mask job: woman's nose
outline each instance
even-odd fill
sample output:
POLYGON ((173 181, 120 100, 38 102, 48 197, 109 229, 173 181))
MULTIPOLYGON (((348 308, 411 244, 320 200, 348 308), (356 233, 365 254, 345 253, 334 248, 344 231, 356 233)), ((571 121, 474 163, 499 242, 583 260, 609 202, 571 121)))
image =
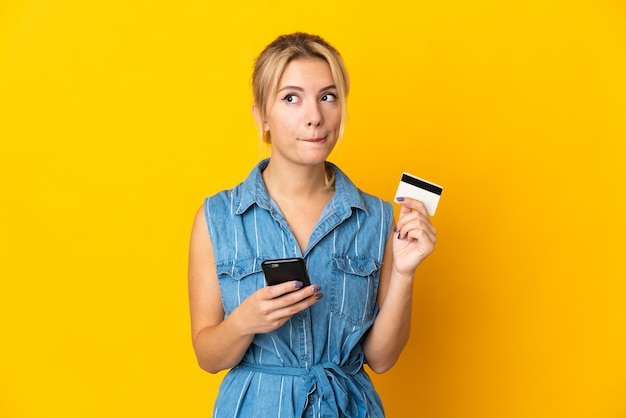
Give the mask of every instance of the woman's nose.
POLYGON ((307 114, 307 127, 317 127, 321 126, 323 122, 323 118, 317 103, 313 103, 315 104, 310 105, 307 114))

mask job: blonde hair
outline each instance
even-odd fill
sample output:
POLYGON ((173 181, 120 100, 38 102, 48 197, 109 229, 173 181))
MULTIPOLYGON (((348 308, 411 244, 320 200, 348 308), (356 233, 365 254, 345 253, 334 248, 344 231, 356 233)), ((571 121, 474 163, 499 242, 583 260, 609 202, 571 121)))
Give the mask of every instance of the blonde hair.
MULTIPOLYGON (((264 49, 255 61, 252 82, 254 102, 261 120, 266 119, 268 103, 277 93, 279 81, 285 69, 290 62, 296 59, 318 58, 324 60, 329 66, 338 95, 342 110, 339 137, 343 135, 347 115, 346 102, 349 90, 349 77, 339 52, 332 46, 319 36, 298 32, 292 34, 282 35, 277 38, 264 49)), ((260 136, 265 143, 271 143, 271 134, 260 129, 260 136)))

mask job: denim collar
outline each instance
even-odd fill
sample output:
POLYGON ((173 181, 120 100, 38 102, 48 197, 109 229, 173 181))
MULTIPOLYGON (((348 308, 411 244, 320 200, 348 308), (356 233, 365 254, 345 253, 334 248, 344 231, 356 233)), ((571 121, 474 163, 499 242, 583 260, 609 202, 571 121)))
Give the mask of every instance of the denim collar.
MULTIPOLYGON (((272 212, 272 201, 267 191, 262 177, 262 173, 269 163, 269 159, 264 159, 258 163, 246 179, 235 190, 233 214, 240 215, 246 212, 253 204, 272 212)), ((334 164, 328 163, 335 172, 335 193, 330 203, 335 212, 342 218, 346 217, 350 215, 353 207, 367 212, 365 205, 360 195, 359 191, 349 178, 334 164)))

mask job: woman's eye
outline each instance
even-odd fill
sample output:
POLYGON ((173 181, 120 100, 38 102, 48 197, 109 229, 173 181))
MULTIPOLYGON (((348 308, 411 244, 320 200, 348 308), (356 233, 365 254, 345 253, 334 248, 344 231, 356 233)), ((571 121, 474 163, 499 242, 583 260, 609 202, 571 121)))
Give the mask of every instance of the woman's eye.
POLYGON ((300 101, 299 97, 295 94, 287 94, 282 100, 290 104, 294 104, 299 102, 300 101))
POLYGON ((337 100, 337 96, 335 94, 331 93, 326 93, 321 97, 321 101, 330 102, 337 100))

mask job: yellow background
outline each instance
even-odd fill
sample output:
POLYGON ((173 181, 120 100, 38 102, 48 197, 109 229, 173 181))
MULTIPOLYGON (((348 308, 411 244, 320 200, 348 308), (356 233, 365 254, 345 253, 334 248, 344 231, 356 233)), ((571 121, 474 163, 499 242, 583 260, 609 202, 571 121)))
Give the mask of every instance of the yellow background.
POLYGON ((436 251, 418 271, 411 340, 398 365, 385 375, 373 376, 390 417, 465 418, 517 417, 626 418, 625 158, 626 154, 626 5, 620 0, 532 0, 521 2, 486 0, 415 0, 368 3, 260 1, 2 1, 0 5, 0 417, 208 417, 222 375, 212 376, 198 369, 191 349, 186 288, 186 256, 192 217, 204 196, 239 183, 265 151, 259 147, 251 113, 250 75, 253 57, 278 34, 298 30, 320 33, 343 52, 353 83, 346 136, 332 157, 362 188, 391 200, 402 171, 407 171, 445 186, 434 222, 440 233, 436 251))

